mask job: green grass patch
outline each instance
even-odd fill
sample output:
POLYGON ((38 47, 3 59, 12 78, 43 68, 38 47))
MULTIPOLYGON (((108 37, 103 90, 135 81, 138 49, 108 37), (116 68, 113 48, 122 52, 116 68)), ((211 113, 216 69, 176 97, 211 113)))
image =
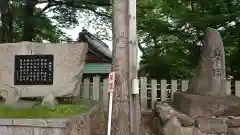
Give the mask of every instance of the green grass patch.
POLYGON ((91 107, 90 105, 80 104, 59 104, 53 109, 48 108, 39 104, 27 109, 17 108, 11 108, 6 106, 2 104, 0 104, 0 118, 61 118, 76 115, 83 113, 88 111, 91 107))

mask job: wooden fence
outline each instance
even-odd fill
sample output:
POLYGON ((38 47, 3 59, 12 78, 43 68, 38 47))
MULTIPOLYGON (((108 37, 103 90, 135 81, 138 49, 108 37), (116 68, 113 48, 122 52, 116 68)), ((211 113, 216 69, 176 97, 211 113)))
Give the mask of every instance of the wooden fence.
MULTIPOLYGON (((153 105, 156 100, 161 100, 172 99, 173 97, 174 92, 179 91, 186 91, 188 87, 189 81, 187 80, 163 80, 149 79, 145 77, 141 77, 140 79, 139 77, 140 98, 141 108, 145 110, 147 109, 151 109, 153 105)), ((82 85, 81 94, 82 98, 84 98, 98 101, 105 106, 109 105, 108 104, 108 81, 109 80, 105 79, 102 81, 100 81, 100 76, 96 76, 92 78, 85 78, 83 81, 82 85)), ((227 94, 231 94, 240 97, 240 81, 227 81, 226 90, 227 88, 227 94)))

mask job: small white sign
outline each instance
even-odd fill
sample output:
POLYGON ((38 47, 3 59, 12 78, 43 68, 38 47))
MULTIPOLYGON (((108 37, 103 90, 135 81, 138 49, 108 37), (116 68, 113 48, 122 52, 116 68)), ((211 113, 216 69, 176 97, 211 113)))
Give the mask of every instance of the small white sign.
POLYGON ((109 95, 110 95, 109 98, 109 105, 108 118, 108 122, 107 135, 110 135, 111 133, 111 126, 112 112, 112 106, 113 94, 115 86, 115 72, 111 72, 109 75, 109 89, 108 87, 109 95))
POLYGON ((115 72, 111 72, 109 75, 109 86, 108 90, 109 92, 113 92, 115 87, 115 72))
POLYGON ((135 77, 132 81, 132 94, 139 94, 139 80, 136 78, 135 77))

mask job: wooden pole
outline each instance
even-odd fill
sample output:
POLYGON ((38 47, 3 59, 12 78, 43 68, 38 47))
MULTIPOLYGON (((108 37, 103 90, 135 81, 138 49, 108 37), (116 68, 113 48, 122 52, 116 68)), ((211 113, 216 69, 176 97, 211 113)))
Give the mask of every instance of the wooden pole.
POLYGON ((131 135, 130 131, 130 127, 129 118, 130 118, 129 105, 130 96, 129 89, 129 64, 128 31, 128 19, 129 21, 128 14, 128 0, 113 0, 112 4, 113 6, 113 61, 112 65, 113 65, 112 69, 115 73, 115 89, 113 97, 113 101, 112 122, 112 135, 131 135))

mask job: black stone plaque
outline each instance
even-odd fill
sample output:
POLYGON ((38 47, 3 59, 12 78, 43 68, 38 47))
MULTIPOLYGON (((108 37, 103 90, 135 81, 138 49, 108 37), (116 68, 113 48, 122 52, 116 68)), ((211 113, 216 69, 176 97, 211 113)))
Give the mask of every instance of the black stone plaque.
POLYGON ((53 55, 15 55, 15 65, 14 80, 14 84, 17 85, 52 85, 53 83, 53 65, 54 59, 53 55))

